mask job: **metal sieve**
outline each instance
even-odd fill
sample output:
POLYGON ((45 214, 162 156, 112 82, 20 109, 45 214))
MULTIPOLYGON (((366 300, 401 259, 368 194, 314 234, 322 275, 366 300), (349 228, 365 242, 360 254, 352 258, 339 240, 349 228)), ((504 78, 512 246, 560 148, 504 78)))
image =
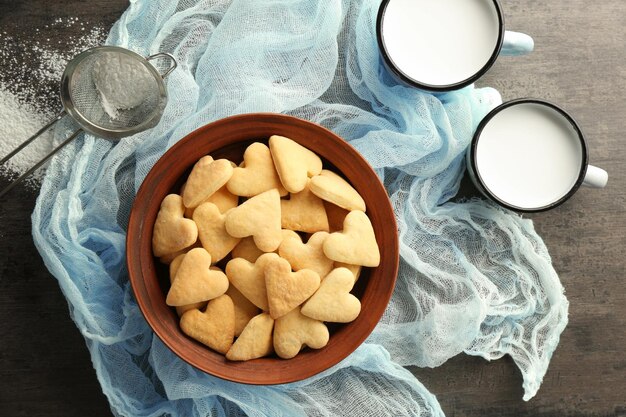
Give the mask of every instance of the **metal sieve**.
MULTIPOLYGON (((175 58, 168 53, 157 53, 146 58, 127 49, 115 46, 99 46, 82 52, 72 59, 66 67, 61 79, 60 94, 63 110, 41 129, 0 160, 1 166, 64 117, 69 116, 81 127, 32 167, 16 179, 0 192, 0 197, 36 170, 50 158, 84 131, 103 138, 115 140, 141 132, 155 126, 159 121, 166 105, 167 97, 164 80, 177 66, 175 58), (94 67, 98 61, 119 58, 122 54, 127 61, 142 66, 152 78, 143 80, 149 84, 140 103, 130 108, 117 110, 115 117, 111 117, 106 111, 99 91, 94 80, 94 67), (170 66, 161 74, 149 61, 164 57, 170 61, 170 66)), ((127 90, 132 90, 130 84, 127 90)))

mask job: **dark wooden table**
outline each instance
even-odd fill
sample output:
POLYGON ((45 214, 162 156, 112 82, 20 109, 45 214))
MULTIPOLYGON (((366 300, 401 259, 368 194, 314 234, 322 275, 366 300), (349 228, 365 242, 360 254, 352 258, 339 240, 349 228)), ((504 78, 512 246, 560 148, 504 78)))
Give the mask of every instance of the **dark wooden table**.
MULTIPOLYGON (((533 34, 537 50, 528 57, 500 59, 479 84, 497 87, 505 100, 520 97, 539 97, 557 102, 574 115, 587 133, 591 162, 610 171, 609 186, 603 190, 582 190, 563 206, 550 212, 531 216, 547 245, 570 301, 569 326, 565 330, 538 395, 529 402, 522 402, 521 375, 508 357, 491 363, 461 354, 437 369, 412 369, 415 375, 437 396, 447 416, 626 416, 626 291, 624 282, 626 259, 626 142, 624 136, 626 112, 626 4, 623 0, 552 0, 548 2, 522 0, 504 3, 508 28, 533 34)), ((0 204, 0 416, 105 416, 111 413, 97 381, 84 341, 69 317, 67 305, 54 278, 48 272, 33 245, 30 230, 30 217, 37 193, 22 186, 0 204)), ((0 0, 0 33, 24 41, 41 40, 62 49, 68 37, 79 35, 80 27, 45 27, 58 18, 78 17, 85 24, 109 28, 128 5, 125 0, 0 0)), ((16 69, 5 64, 0 73, 9 74, 16 69)), ((49 94, 50 88, 41 88, 41 95, 49 94)), ((0 187, 7 182, 0 177, 0 187)))

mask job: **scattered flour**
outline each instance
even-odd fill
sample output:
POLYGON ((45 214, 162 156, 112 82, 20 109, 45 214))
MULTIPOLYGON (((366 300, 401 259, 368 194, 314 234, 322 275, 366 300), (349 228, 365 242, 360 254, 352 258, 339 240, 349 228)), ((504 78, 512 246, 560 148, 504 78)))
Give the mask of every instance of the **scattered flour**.
MULTIPOLYGON (((59 82, 68 62, 76 55, 84 50, 104 43, 107 32, 103 27, 93 27, 75 17, 57 19, 41 28, 34 28, 35 34, 24 32, 23 36, 18 33, 9 34, 5 31, 0 31, 0 159, 41 128, 56 114, 61 110, 59 95, 59 82), (81 36, 66 36, 63 41, 52 41, 46 37, 45 33, 63 33, 69 29, 73 33, 80 32, 81 36)), ((51 130, 38 138, 0 168, 0 175, 7 177, 15 177, 29 169, 32 165, 44 157, 53 147, 51 130)), ((45 167, 40 169, 33 175, 28 184, 37 189, 44 174, 45 167)))
MULTIPOLYGON (((20 102, 16 96, 8 91, 0 89, 0 153, 2 158, 35 133, 48 122, 52 115, 43 113, 27 103, 20 102)), ((24 172, 52 150, 52 133, 50 129, 16 155, 0 168, 0 174, 7 176, 13 176, 24 172)), ((32 180, 39 181, 43 176, 44 170, 40 169, 34 173, 32 180)))

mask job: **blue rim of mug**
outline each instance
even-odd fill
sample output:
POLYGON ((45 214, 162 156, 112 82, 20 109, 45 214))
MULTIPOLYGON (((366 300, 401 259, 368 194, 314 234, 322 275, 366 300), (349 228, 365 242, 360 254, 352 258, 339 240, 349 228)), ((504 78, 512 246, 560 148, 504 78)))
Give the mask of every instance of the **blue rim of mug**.
POLYGON ((555 104, 545 100, 530 98, 520 98, 503 103, 495 108, 485 116, 480 123, 473 137, 469 150, 471 167, 474 177, 480 186, 480 190, 491 199, 504 207, 518 212, 529 213, 534 213, 546 211, 554 208, 562 204, 570 198, 579 188, 582 184, 586 174, 588 163, 588 151, 583 132, 573 117, 563 109, 555 104), (476 155, 477 146, 482 132, 485 127, 491 120, 494 117, 503 110, 516 105, 530 103, 545 106, 557 112, 567 120, 574 129, 580 142, 582 151, 580 171, 577 180, 567 193, 557 200, 547 205, 535 208, 525 208, 516 206, 505 201, 496 196, 486 185, 480 174, 477 166, 476 155))
POLYGON ((498 0, 492 0, 497 13, 499 24, 499 30, 498 39, 493 52, 489 59, 481 69, 473 75, 462 81, 456 83, 445 85, 433 85, 421 82, 411 77, 398 68, 388 54, 383 37, 382 30, 382 25, 385 12, 388 5, 391 0, 383 0, 378 11, 376 25, 376 31, 379 50, 387 66, 397 77, 410 86, 434 92, 446 92, 460 89, 473 83, 484 75, 493 65, 496 61, 501 51, 504 39, 505 28, 504 16, 498 0))

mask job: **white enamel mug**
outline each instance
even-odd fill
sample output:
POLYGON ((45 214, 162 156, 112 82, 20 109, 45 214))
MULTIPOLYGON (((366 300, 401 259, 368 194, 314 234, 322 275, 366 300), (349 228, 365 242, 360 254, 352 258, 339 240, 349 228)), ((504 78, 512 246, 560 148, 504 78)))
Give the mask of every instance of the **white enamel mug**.
POLYGON ((504 207, 521 212, 539 212, 554 208, 569 199, 582 185, 597 188, 607 186, 608 174, 605 170, 588 164, 588 149, 583 133, 574 119, 560 107, 546 101, 535 99, 516 99, 502 104, 491 111, 480 123, 467 153, 467 168, 471 179, 482 194, 504 207))
POLYGON ((534 47, 533 39, 529 36, 521 33, 505 31, 504 19, 500 4, 497 0, 383 0, 378 12, 376 29, 379 48, 386 67, 401 81, 410 86, 437 92, 455 90, 471 84, 487 72, 495 62, 499 55, 520 55, 531 52, 534 47))

